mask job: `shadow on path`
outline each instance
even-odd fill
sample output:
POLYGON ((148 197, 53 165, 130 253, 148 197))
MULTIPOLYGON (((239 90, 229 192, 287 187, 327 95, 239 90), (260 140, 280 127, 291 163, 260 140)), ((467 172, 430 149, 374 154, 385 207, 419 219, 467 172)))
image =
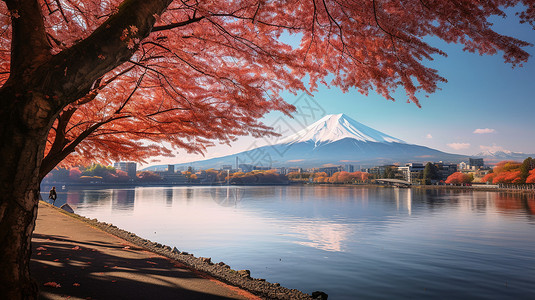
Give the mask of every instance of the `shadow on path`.
POLYGON ((226 292, 218 291, 211 294, 206 287, 207 282, 214 285, 217 291, 219 286, 216 282, 201 277, 178 263, 145 251, 140 248, 130 247, 96 241, 83 242, 69 240, 69 238, 61 235, 50 235, 34 234, 32 241, 32 257, 30 266, 32 275, 39 285, 41 299, 190 299, 237 299, 234 297, 220 296, 226 292), (101 251, 100 247, 107 247, 107 251, 101 251), (53 287, 57 283, 61 287, 53 287))

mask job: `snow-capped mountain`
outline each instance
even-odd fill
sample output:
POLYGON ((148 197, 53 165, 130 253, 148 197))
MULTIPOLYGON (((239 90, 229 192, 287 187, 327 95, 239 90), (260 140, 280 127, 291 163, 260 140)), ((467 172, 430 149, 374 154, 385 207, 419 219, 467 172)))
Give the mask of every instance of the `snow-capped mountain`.
POLYGON ((496 151, 486 150, 488 151, 481 152, 475 155, 475 157, 483 158, 486 164, 493 164, 502 161, 508 160, 517 161, 521 162, 528 157, 535 157, 535 154, 529 154, 518 152, 514 152, 507 150, 500 150, 496 151))
MULTIPOLYGON (((236 158, 240 164, 268 167, 300 167, 305 168, 329 165, 344 165, 349 164, 363 166, 373 166, 397 163, 401 164, 413 162, 442 161, 456 163, 469 160, 467 156, 446 153, 426 147, 407 143, 402 140, 383 133, 358 122, 343 114, 328 115, 300 131, 290 136, 284 137, 276 143, 256 148, 231 155, 189 163, 180 164, 176 167, 192 166, 203 169, 212 168, 220 168, 224 165, 236 166, 236 158)), ((165 168, 167 166, 155 166, 148 169, 156 170, 165 168)))
POLYGON ((405 143, 404 141, 385 134, 356 121, 343 114, 338 114, 334 115, 327 115, 309 126, 298 132, 281 140, 278 144, 291 144, 311 141, 318 145, 335 142, 346 138, 350 138, 358 141, 367 142, 390 143, 405 143))

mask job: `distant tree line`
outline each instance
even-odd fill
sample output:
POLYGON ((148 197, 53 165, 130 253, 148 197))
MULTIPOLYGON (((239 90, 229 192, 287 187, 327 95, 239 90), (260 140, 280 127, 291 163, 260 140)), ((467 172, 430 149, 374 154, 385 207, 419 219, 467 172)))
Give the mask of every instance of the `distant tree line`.
POLYGON ((162 177, 153 172, 145 171, 138 172, 134 178, 131 178, 125 171, 119 170, 111 166, 107 166, 100 164, 93 164, 89 166, 80 166, 68 168, 57 168, 50 172, 43 180, 44 183, 60 182, 65 183, 100 183, 104 182, 109 183, 123 183, 135 181, 142 182, 155 182, 162 181, 162 177))
MULTIPOLYGON (((45 178, 43 182, 82 183, 121 183, 134 181, 140 183, 152 183, 165 182, 165 177, 158 172, 146 171, 137 172, 136 177, 132 178, 125 172, 110 166, 106 166, 99 164, 94 164, 87 167, 57 168, 49 173, 45 178)), ((227 171, 210 169, 201 171, 194 173, 193 169, 189 169, 178 173, 183 175, 186 183, 220 183, 227 182, 231 184, 284 184, 288 183, 288 177, 280 174, 273 170, 256 170, 247 173, 241 172, 230 174, 227 171)))
POLYGON ((363 172, 353 172, 341 171, 333 173, 330 177, 326 172, 318 172, 314 173, 308 172, 291 172, 286 176, 292 181, 301 181, 319 183, 353 183, 366 182, 369 178, 370 174, 363 172))
POLYGON ((246 173, 242 172, 237 172, 232 174, 227 178, 230 184, 288 184, 288 176, 277 173, 275 170, 254 170, 246 173))

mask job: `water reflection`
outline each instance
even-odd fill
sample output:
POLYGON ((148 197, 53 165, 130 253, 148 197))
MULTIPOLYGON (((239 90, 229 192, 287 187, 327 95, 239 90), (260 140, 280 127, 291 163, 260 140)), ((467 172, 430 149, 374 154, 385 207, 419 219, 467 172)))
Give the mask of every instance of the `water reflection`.
POLYGON ((394 196, 396 204, 397 209, 399 212, 400 208, 400 201, 403 206, 404 203, 407 210, 408 215, 411 215, 412 211, 412 191, 411 189, 403 188, 395 188, 394 191, 394 196))
POLYGON ((228 186, 220 187, 214 187, 210 189, 210 193, 213 201, 219 205, 225 207, 236 207, 243 197, 245 193, 243 189, 238 187, 228 186))
POLYGON ((62 194, 60 198, 67 197, 65 202, 75 207, 81 204, 85 206, 99 206, 112 204, 112 210, 134 210, 137 201, 150 202, 164 200, 167 207, 171 207, 176 199, 185 199, 189 202, 209 198, 222 207, 239 207, 242 202, 259 201, 267 200, 272 203, 313 203, 317 205, 350 203, 367 208, 380 206, 383 212, 390 212, 395 206, 395 211, 404 212, 409 216, 421 210, 432 211, 448 208, 461 209, 469 209, 476 212, 485 213, 491 211, 507 215, 522 212, 532 216, 535 215, 535 194, 525 193, 480 192, 431 189, 404 189, 392 188, 382 189, 350 187, 339 187, 335 188, 327 186, 309 187, 251 187, 221 186, 220 187, 152 188, 88 190, 71 190, 62 194))
POLYGON ((311 220, 309 221, 305 221, 290 229, 309 241, 296 241, 295 243, 305 246, 327 251, 342 252, 347 249, 347 244, 345 244, 350 237, 352 232, 352 226, 345 224, 340 224, 317 220, 311 220))
POLYGON ((135 190, 133 189, 116 189, 112 190, 112 210, 132 210, 134 206, 135 202, 135 190))
POLYGON ((173 189, 171 188, 167 188, 166 190, 165 188, 165 193, 166 205, 167 207, 171 207, 173 203, 173 189))
POLYGON ((234 268, 248 268, 258 277, 310 292, 321 287, 334 299, 375 298, 389 299, 412 298, 472 299, 474 294, 485 298, 523 298, 535 283, 535 269, 525 266, 533 266, 535 242, 533 235, 535 195, 488 192, 384 188, 370 188, 346 186, 309 186, 259 187, 217 186, 208 187, 141 188, 118 190, 72 190, 67 193, 67 201, 73 204, 77 213, 111 223, 149 239, 228 263, 234 268), (507 280, 515 289, 505 289, 495 283, 507 280))
POLYGON ((498 193, 495 198, 494 203, 499 212, 507 214, 518 212, 525 212, 533 217, 535 214, 535 194, 529 193, 522 193, 518 194, 510 193, 498 193))

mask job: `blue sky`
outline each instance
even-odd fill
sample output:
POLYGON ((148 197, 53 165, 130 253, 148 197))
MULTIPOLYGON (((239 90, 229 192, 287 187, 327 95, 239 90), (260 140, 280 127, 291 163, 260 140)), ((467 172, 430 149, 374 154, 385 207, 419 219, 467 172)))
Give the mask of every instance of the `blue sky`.
MULTIPOLYGON (((446 52, 448 57, 437 57, 428 65, 437 69, 449 82, 440 84, 440 90, 426 98, 420 97, 422 109, 411 103, 406 103, 407 98, 402 90, 395 94, 396 102, 389 101, 372 92, 367 97, 354 90, 344 94, 339 89, 322 86, 314 94, 313 101, 317 103, 318 112, 329 114, 344 113, 350 117, 368 126, 410 143, 431 147, 445 152, 472 155, 487 150, 504 150, 534 154, 535 150, 535 93, 532 89, 535 84, 535 47, 525 48, 533 57, 522 67, 513 68, 504 63, 501 52, 493 56, 482 56, 462 51, 462 46, 437 41, 431 43, 446 52)), ((535 31, 528 25, 520 25, 512 14, 506 19, 496 18, 492 20, 497 31, 502 34, 510 35, 535 44, 535 31)), ((209 149, 204 158, 210 158, 236 153, 253 147, 267 144, 269 141, 244 136, 230 146, 218 145, 209 149)), ((187 162, 203 159, 201 155, 188 155, 182 152, 177 158, 165 158, 154 164, 187 162)), ((265 124, 281 124, 280 113, 271 113, 264 118, 265 124)), ((282 122, 296 129, 301 129, 305 121, 297 119, 285 118, 282 122)), ((303 109, 299 104, 305 95, 292 95, 287 93, 283 96, 288 103, 298 102, 298 109, 303 109)), ((319 114, 312 122, 324 116, 319 114)))

